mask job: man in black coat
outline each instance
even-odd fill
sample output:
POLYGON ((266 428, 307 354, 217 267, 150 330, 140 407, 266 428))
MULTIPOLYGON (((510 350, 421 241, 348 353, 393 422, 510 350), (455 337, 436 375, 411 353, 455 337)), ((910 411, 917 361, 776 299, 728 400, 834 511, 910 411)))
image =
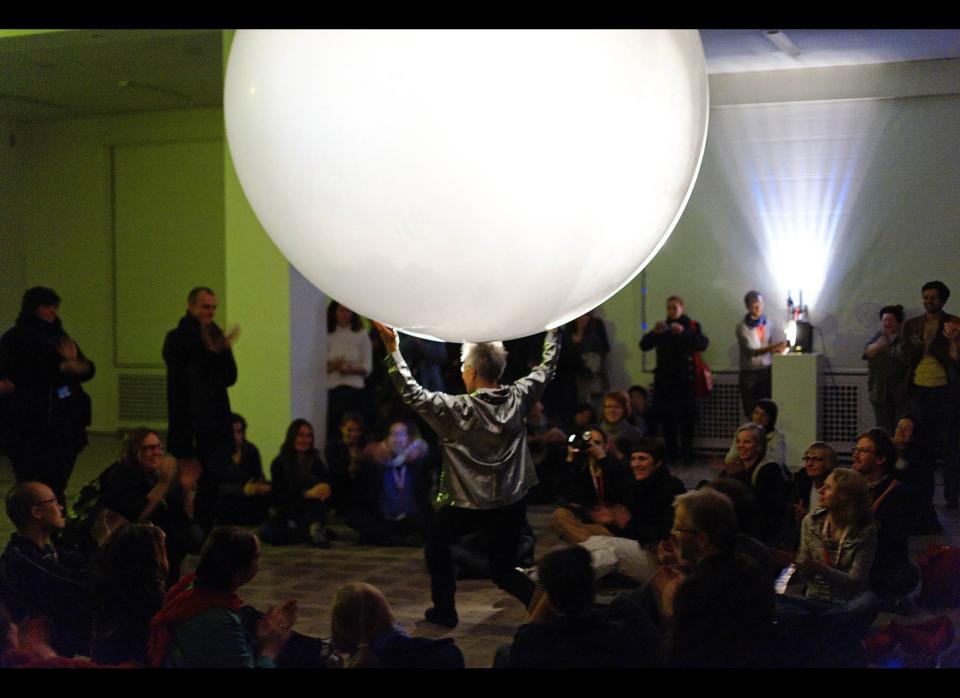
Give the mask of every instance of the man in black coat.
POLYGON ((179 460, 199 460, 204 470, 199 481, 195 509, 198 522, 207 529, 212 523, 220 476, 230 467, 230 459, 235 450, 231 411, 227 389, 237 381, 237 369, 231 348, 238 334, 237 327, 226 334, 213 322, 217 307, 217 296, 208 287, 197 287, 189 292, 187 312, 176 328, 167 333, 163 349, 163 357, 167 367, 168 424, 168 451, 179 460))
POLYGON ((667 299, 667 320, 657 322, 654 328, 644 335, 640 343, 641 350, 645 352, 655 348, 657 361, 654 384, 653 415, 662 428, 663 436, 666 442, 669 462, 676 462, 678 453, 676 431, 680 431, 680 452, 685 464, 692 462, 692 445, 696 417, 694 387, 695 371, 692 354, 706 350, 709 341, 699 324, 684 314, 683 300, 678 296, 672 296, 667 299))

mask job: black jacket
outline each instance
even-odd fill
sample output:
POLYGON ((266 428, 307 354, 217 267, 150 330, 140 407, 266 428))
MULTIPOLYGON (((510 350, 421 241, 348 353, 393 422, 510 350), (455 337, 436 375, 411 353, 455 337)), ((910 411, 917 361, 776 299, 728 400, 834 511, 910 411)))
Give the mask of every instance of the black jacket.
POLYGON ((650 477, 642 481, 635 480, 629 467, 623 468, 623 503, 630 509, 631 518, 624 529, 612 529, 616 535, 636 540, 642 545, 658 542, 670 537, 673 523, 673 503, 676 496, 685 492, 686 488, 683 482, 672 475, 664 463, 650 477))
MULTIPOLYGON (((168 451, 178 458, 198 456, 200 442, 215 443, 222 446, 227 455, 235 451, 230 404, 226 389, 237 381, 237 368, 232 352, 229 347, 218 354, 206 348, 202 339, 200 322, 188 313, 180 321, 177 327, 166 335, 163 350, 163 357, 167 368, 168 427, 168 451)), ((213 324, 210 331, 222 334, 220 328, 213 324)))
POLYGON ((684 314, 677 320, 684 328, 682 333, 675 335, 668 331, 657 334, 651 330, 642 337, 640 347, 643 352, 656 348, 655 385, 687 385, 692 389, 694 378, 693 353, 706 350, 710 340, 702 333, 702 326, 684 314))

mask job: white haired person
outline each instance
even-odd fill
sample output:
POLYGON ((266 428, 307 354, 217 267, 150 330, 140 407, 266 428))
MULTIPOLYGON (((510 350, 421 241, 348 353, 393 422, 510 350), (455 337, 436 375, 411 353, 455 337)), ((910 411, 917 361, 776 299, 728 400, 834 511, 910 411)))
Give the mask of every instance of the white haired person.
POLYGON ((496 584, 529 606, 536 585, 515 566, 515 557, 526 515, 525 496, 537 482, 534 464, 527 444, 526 417, 555 373, 559 351, 557 333, 553 330, 546 332, 541 363, 526 376, 507 386, 499 384, 508 356, 501 342, 462 345, 462 375, 467 395, 454 395, 426 390, 417 383, 399 351, 397 335, 393 330, 375 321, 387 352, 387 369, 403 400, 437 432, 443 450, 440 499, 445 502, 435 515, 428 530, 425 557, 430 576, 433 606, 424 613, 427 621, 452 629, 459 623, 454 601, 456 586, 452 547, 461 536, 484 529, 490 542, 491 576, 496 584))

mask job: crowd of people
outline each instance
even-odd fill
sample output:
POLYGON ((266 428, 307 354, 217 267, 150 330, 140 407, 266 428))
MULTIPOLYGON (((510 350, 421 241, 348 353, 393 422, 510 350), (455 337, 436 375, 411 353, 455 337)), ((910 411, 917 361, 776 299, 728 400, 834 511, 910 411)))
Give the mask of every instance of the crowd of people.
POLYGON ((960 319, 942 312, 950 290, 937 280, 922 286, 925 315, 905 322, 901 305, 880 310, 881 329, 864 347, 877 425, 852 443, 853 468, 841 468, 832 446, 814 441, 804 452, 802 467, 787 463, 785 436, 775 425, 788 406, 770 400, 770 358, 787 347, 775 338, 758 291, 746 293, 744 320, 736 327, 744 424, 736 429, 728 453, 715 461, 717 476, 691 491, 670 471, 692 462, 699 355, 709 344, 701 324, 687 316, 680 296, 667 299, 666 316, 643 335, 639 349, 657 354, 653 386, 611 390, 605 363, 610 346, 602 319, 590 313, 540 337, 458 346, 402 335, 374 321, 368 333, 360 317, 334 300, 328 307, 328 440, 317 446, 312 423, 300 418, 291 421, 267 472, 242 416, 232 411, 227 391, 239 378, 232 348, 240 333, 216 325, 217 295, 205 286, 189 291, 185 315, 166 337, 168 426, 166 437, 146 426, 128 431, 117 458, 83 491, 66 519, 66 486, 90 423, 91 405, 82 386, 96 371, 58 319, 60 298, 48 287, 27 290, 17 324, 0 339, 0 392, 3 442, 18 482, 6 496, 6 512, 17 530, 0 559, 0 664, 8 666, 427 666, 463 667, 463 655, 453 642, 411 638, 395 621, 387 598, 370 584, 349 584, 335 594, 330 642, 295 633, 296 601, 260 611, 244 604, 237 592, 257 574, 262 544, 332 546, 335 520, 356 532, 356 545, 423 547, 433 602, 424 619, 447 629, 457 626, 456 582, 475 567, 527 607, 529 620, 495 657, 494 666, 751 666, 827 660, 812 638, 827 633, 832 654, 857 663, 858 640, 882 608, 907 609, 920 576, 908 557, 908 536, 941 531, 933 503, 935 468, 943 467, 946 507, 956 508, 960 319), (525 510, 532 503, 553 505, 550 526, 566 545, 533 565, 533 536, 525 510), (615 573, 635 588, 601 609, 595 604, 596 580, 615 573), (182 575, 186 555, 200 555, 195 572, 182 575))

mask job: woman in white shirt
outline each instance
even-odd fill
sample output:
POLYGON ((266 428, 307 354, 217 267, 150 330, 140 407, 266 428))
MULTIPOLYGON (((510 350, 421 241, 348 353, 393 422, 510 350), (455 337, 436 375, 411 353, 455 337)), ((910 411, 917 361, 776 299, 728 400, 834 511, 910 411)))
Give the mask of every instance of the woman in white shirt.
POLYGON ((334 433, 343 414, 350 411, 357 412, 365 416, 369 415, 368 402, 364 380, 372 371, 372 345, 359 316, 348 308, 335 301, 331 301, 327 310, 328 343, 327 348, 328 433, 334 433))

